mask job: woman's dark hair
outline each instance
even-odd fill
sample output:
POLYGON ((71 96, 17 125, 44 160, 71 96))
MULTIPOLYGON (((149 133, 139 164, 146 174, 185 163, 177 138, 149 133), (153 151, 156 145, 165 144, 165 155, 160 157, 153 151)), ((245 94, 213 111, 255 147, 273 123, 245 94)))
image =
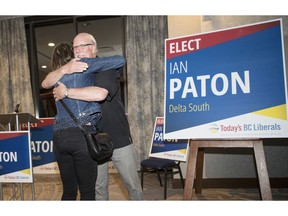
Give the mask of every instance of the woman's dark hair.
POLYGON ((73 55, 72 44, 67 42, 59 42, 54 48, 52 54, 51 65, 51 69, 54 70, 58 69, 59 68, 67 63, 74 57, 73 55))

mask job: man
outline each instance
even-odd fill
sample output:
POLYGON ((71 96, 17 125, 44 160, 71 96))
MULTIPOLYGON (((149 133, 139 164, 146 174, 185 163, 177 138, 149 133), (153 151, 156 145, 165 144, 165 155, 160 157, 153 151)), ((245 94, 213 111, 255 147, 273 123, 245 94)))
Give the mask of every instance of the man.
MULTIPOLYGON (((120 74, 114 70, 110 70, 102 73, 95 74, 96 80, 96 86, 101 87, 108 90, 108 95, 105 100, 100 103, 102 111, 102 117, 98 124, 101 130, 109 133, 114 144, 114 151, 111 159, 118 172, 121 177, 128 192, 131 200, 143 200, 143 193, 136 165, 137 163, 135 149, 131 139, 130 130, 127 118, 125 114, 125 110, 124 105, 121 99, 121 91, 119 81, 118 79, 120 74)), ((96 41, 92 35, 85 33, 80 33, 73 39, 74 54, 76 58, 95 58, 97 54, 97 45, 96 41), (89 46, 89 44, 96 45, 96 49, 79 49, 80 47, 89 46)), ((109 193, 108 186, 109 182, 108 175, 108 162, 98 165, 98 176, 96 182, 96 200, 109 200, 109 193)))
MULTIPOLYGON (((104 131, 106 131, 110 134, 115 147, 112 157, 113 163, 121 177, 124 184, 129 193, 130 200, 142 200, 143 198, 141 185, 136 166, 137 162, 135 149, 131 138, 129 126, 125 112, 124 104, 121 99, 121 91, 119 82, 116 77, 120 75, 111 69, 99 76, 96 75, 96 85, 105 89, 109 92, 104 102, 99 102, 102 110, 102 117, 98 123, 99 127, 104 131)), ((96 183, 96 200, 109 200, 108 187, 108 162, 103 164, 98 165, 98 177, 96 183)))

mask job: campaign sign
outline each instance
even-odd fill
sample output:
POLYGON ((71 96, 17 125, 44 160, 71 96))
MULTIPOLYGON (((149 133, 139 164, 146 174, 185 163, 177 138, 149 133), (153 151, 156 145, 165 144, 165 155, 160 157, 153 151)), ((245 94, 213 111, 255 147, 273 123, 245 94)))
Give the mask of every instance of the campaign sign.
POLYGON ((156 117, 153 134, 152 141, 150 148, 150 152, 149 156, 152 157, 168 159, 180 161, 186 161, 189 145, 189 140, 187 139, 164 139, 163 137, 164 117, 156 117))
POLYGON ((165 40, 165 99, 164 116, 165 120, 164 133, 165 139, 214 138, 265 138, 288 137, 286 74, 284 64, 282 20, 278 19, 265 22, 206 33, 165 40))
MULTIPOLYGON (((30 123, 31 139, 32 162, 33 164, 33 172, 36 174, 42 174, 59 173, 59 169, 56 161, 54 152, 53 151, 53 128, 54 118, 40 118, 38 119, 42 122, 38 123, 30 123)), ((22 129, 27 129, 27 124, 20 125, 22 129)))
POLYGON ((15 183, 32 183, 33 181, 32 164, 31 159, 30 136, 28 131, 15 131, 11 132, 0 132, 0 182, 15 183))

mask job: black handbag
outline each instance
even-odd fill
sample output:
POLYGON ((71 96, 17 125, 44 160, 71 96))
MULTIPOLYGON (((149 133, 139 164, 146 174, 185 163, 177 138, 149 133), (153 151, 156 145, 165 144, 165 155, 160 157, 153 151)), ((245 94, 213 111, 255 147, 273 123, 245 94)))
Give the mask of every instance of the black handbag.
POLYGON ((66 110, 74 121, 75 121, 79 128, 81 129, 86 140, 87 145, 89 153, 92 159, 100 163, 98 164, 108 162, 111 157, 113 153, 114 147, 113 142, 112 142, 108 133, 100 131, 97 126, 97 130, 95 133, 87 131, 80 123, 71 111, 64 102, 63 100, 60 100, 61 103, 66 110))

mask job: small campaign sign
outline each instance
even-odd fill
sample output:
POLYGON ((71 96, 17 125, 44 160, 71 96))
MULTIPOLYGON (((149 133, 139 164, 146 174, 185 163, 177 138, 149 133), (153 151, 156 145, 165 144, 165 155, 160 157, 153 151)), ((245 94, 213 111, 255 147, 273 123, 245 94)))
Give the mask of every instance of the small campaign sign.
POLYGON ((13 183, 33 183, 32 162, 31 158, 30 137, 30 133, 27 131, 10 131, 8 132, 0 132, 0 182, 13 183))
MULTIPOLYGON (((48 174, 59 173, 59 170, 58 165, 56 161, 55 155, 53 151, 53 125, 55 118, 40 118, 38 119, 42 122, 38 123, 30 124, 31 138, 31 150, 32 154, 33 172, 36 174, 48 174)), ((28 124, 24 124, 20 126, 22 129, 26 129, 28 124)))
POLYGON ((187 139, 164 139, 163 134, 164 121, 164 117, 156 117, 153 134, 152 140, 150 148, 150 152, 149 156, 152 157, 168 159, 174 160, 181 161, 185 162, 187 159, 187 155, 189 147, 189 140, 187 139))

